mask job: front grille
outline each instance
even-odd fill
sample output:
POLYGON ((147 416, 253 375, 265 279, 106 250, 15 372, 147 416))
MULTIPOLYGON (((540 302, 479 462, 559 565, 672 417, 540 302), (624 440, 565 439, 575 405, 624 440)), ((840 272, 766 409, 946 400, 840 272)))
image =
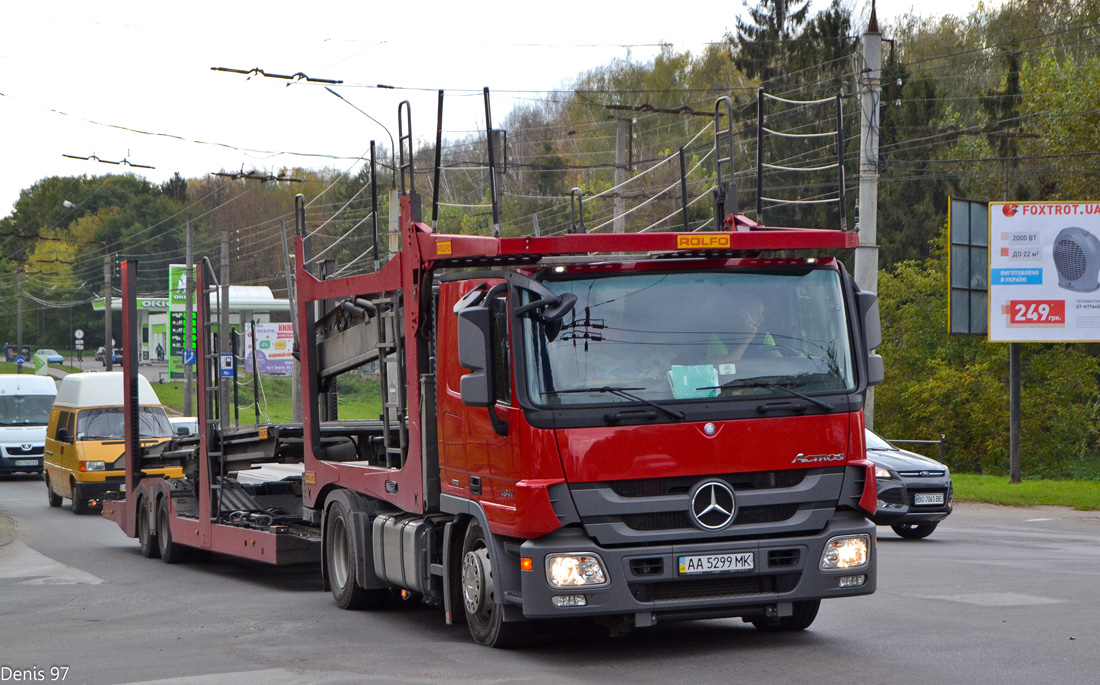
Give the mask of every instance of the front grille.
MULTIPOLYGON (((698 476, 654 479, 639 479, 611 481, 606 484, 618 495, 626 498, 663 496, 678 494, 687 494, 702 479, 698 476)), ((802 483, 807 472, 803 468, 787 470, 729 474, 716 476, 727 483, 736 491, 782 488, 793 487, 802 483)))
MULTIPOLYGON (((622 520, 630 529, 641 531, 665 530, 694 527, 688 512, 681 511, 623 515, 622 520)), ((732 525, 740 525, 770 523, 788 520, 796 514, 799 508, 797 504, 781 504, 777 505, 739 508, 732 525)))
POLYGON ((11 456, 41 456, 44 452, 44 446, 42 445, 32 446, 25 450, 21 445, 10 445, 5 447, 7 454, 11 456))
POLYGON ((904 478, 920 478, 943 477, 946 473, 941 470, 924 470, 920 471, 899 471, 899 475, 904 478))
POLYGON ((667 601, 712 599, 756 595, 767 592, 765 585, 765 576, 749 576, 747 577, 732 577, 670 581, 655 583, 648 587, 650 597, 650 601, 667 601))
POLYGON ((646 558, 641 558, 631 559, 629 563, 631 572, 635 576, 643 577, 648 576, 658 576, 664 573, 664 560, 660 557, 650 557, 646 558))
POLYGON ((777 568, 794 567, 798 565, 800 560, 800 550, 796 549, 790 549, 786 550, 772 550, 768 552, 768 568, 777 568))
POLYGON ((902 492, 902 490, 896 488, 880 492, 878 495, 878 499, 888 504, 899 505, 905 504, 902 492))

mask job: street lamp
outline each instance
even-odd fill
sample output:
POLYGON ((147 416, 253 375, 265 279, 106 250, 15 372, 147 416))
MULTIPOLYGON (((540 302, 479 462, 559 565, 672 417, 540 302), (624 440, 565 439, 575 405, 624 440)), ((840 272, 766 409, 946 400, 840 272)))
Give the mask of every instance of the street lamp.
MULTIPOLYGON (((104 241, 105 251, 103 266, 104 288, 104 326, 105 332, 104 351, 104 362, 106 371, 113 371, 113 354, 111 298, 111 258, 105 233, 104 241)), ((66 209, 85 209, 70 201, 64 200, 62 204, 66 209)), ((93 214, 105 231, 107 227, 102 218, 97 214, 93 214)))

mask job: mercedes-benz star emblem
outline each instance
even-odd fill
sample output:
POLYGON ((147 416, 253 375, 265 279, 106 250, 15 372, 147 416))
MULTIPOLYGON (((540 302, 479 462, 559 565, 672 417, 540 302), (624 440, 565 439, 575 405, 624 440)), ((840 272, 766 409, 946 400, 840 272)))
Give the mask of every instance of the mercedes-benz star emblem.
POLYGON ((723 481, 711 480, 699 485, 692 496, 691 503, 691 515, 697 525, 706 530, 719 530, 725 528, 734 520, 736 513, 736 506, 733 492, 729 485, 723 481))

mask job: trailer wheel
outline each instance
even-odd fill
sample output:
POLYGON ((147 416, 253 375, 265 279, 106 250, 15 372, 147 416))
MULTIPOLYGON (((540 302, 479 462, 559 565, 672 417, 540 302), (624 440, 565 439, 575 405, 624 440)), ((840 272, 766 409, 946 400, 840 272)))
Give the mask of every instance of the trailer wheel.
POLYGON ((350 510, 341 499, 336 499, 330 506, 326 515, 324 536, 326 573, 332 594, 336 603, 340 608, 348 610, 381 608, 388 599, 389 592, 385 589, 365 589, 356 582, 356 551, 352 535, 350 510))
POLYGON ((473 518, 468 527, 463 545, 460 583, 463 605, 468 626, 474 641, 482 645, 498 648, 506 648, 518 644, 526 635, 526 624, 518 622, 504 622, 504 606, 494 600, 494 574, 486 536, 477 520, 473 518))
POLYGON ((72 512, 77 515, 82 515, 88 513, 90 509, 87 498, 84 494, 83 489, 73 480, 71 491, 71 498, 72 512))
POLYGON ((149 518, 149 514, 145 509, 145 502, 143 501, 138 503, 136 513, 137 519, 136 523, 137 533, 142 555, 146 558, 156 558, 160 556, 160 551, 157 538, 153 531, 149 518))
POLYGON ((166 496, 160 500, 157 510, 157 523, 155 536, 161 559, 167 564, 174 564, 181 563, 185 559, 187 550, 184 546, 173 542, 170 525, 170 513, 168 500, 166 496))
POLYGON ((821 600, 808 600, 793 603, 793 612, 791 616, 777 619, 755 619, 751 621, 756 629, 767 632, 792 631, 805 630, 813 623, 819 610, 821 600))
POLYGON ((60 507, 64 498, 53 491, 48 474, 44 474, 45 483, 47 492, 49 506, 55 508, 60 507))

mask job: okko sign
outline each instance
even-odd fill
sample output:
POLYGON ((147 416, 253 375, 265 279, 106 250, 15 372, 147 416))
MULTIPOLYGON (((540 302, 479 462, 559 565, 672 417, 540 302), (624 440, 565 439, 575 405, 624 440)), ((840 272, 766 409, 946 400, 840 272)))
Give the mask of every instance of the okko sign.
MULTIPOLYGON (((168 302, 169 306, 169 347, 168 351, 169 369, 171 374, 180 374, 184 373, 183 356, 186 331, 191 335, 192 349, 196 347, 197 342, 195 336, 195 312, 193 311, 189 325, 185 322, 186 314, 186 290, 188 286, 187 270, 185 265, 173 264, 169 266, 168 302)), ((193 300, 193 307, 197 307, 197 300, 193 300)))
POLYGON ((997 342, 1100 342, 1100 203, 1020 203, 994 202, 989 204, 989 340, 997 342))

